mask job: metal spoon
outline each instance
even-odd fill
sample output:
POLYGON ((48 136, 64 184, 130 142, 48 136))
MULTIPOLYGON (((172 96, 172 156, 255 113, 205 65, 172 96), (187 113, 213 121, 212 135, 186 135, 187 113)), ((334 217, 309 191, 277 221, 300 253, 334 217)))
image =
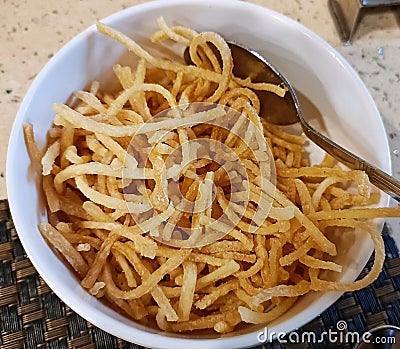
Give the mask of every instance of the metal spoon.
POLYGON ((372 329, 368 331, 368 336, 365 336, 365 340, 358 342, 354 349, 392 349, 400 348, 400 328, 396 326, 390 325, 384 325, 372 329))
MULTIPOLYGON (((234 43, 229 42, 234 64, 234 68, 233 73, 240 78, 245 78, 250 77, 253 82, 268 82, 284 86, 289 90, 283 98, 277 96, 273 93, 262 91, 255 91, 259 97, 261 106, 260 112, 260 116, 271 123, 279 125, 288 125, 300 122, 304 133, 308 138, 336 159, 352 169, 363 170, 368 175, 370 182, 399 202, 400 202, 400 182, 391 176, 339 145, 316 130, 304 119, 298 99, 293 88, 286 78, 258 53, 247 49, 234 43)), ((185 63, 193 65, 187 48, 184 54, 185 63)))

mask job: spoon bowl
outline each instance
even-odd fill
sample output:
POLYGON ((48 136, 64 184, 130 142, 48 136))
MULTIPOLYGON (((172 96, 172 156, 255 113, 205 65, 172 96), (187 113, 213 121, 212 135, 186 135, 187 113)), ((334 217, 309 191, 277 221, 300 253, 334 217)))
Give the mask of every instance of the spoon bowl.
POLYGON ((382 326, 376 327, 368 331, 368 336, 364 335, 365 339, 358 343, 353 349, 400 349, 400 327, 395 326, 391 325, 384 325, 382 326))
POLYGON ((234 67, 233 71, 234 75, 244 79, 250 77, 251 81, 256 83, 267 82, 285 87, 289 93, 285 93, 284 97, 280 97, 273 93, 258 90, 254 91, 260 99, 260 113, 264 119, 273 124, 285 126, 300 122, 300 118, 301 112, 298 100, 295 91, 285 77, 260 55, 257 52, 249 50, 237 44, 229 43, 234 63, 234 67))

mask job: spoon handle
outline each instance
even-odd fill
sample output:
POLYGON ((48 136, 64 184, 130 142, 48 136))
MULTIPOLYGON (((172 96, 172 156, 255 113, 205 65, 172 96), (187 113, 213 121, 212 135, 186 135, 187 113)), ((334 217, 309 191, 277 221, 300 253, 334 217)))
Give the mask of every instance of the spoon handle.
POLYGON ((302 122, 302 127, 304 132, 307 137, 337 160, 352 169, 365 171, 369 178, 370 182, 400 203, 400 182, 388 174, 379 169, 375 166, 362 159, 336 143, 317 131, 303 119, 302 122))

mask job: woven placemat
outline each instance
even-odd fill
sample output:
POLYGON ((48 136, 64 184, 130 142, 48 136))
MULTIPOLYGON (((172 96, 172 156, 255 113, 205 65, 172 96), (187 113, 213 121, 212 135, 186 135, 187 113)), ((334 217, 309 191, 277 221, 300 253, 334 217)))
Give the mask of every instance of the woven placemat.
MULTIPOLYGON (((117 349, 143 349, 143 347, 124 341, 109 334, 92 325, 74 312, 54 294, 37 272, 27 257, 16 233, 6 200, 1 200, 0 205, 0 349, 40 348, 47 349, 117 349)), ((319 343, 313 343, 309 340, 305 343, 284 344, 278 340, 252 348, 310 348, 314 349, 335 348, 351 348, 355 344, 341 341, 339 335, 334 342, 328 340, 328 336, 319 336, 324 332, 337 330, 338 323, 345 324, 346 330, 361 334, 376 326, 386 324, 400 325, 400 263, 399 252, 386 226, 383 231, 386 250, 386 259, 384 268, 378 279, 369 287, 353 293, 346 293, 333 305, 318 317, 297 331, 298 337, 302 338, 303 333, 315 333, 319 343)), ((371 259, 359 277, 365 275, 373 265, 371 259)))

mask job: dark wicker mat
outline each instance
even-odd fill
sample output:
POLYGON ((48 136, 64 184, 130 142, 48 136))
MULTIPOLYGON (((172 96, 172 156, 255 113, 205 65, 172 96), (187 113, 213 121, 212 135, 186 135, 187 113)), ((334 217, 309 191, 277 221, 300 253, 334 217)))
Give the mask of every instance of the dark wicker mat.
MULTIPOLYGON (((92 349, 96 348, 113 349, 142 349, 142 347, 119 339, 97 328, 75 313, 54 294, 39 275, 27 257, 15 230, 10 214, 7 201, 3 200, 0 204, 0 349, 40 348, 51 349, 92 349)), ((318 341, 322 332, 336 331, 339 321, 346 321, 347 331, 362 333, 373 327, 384 324, 400 325, 400 263, 399 252, 386 226, 383 231, 387 256, 384 268, 378 279, 370 286, 358 292, 344 294, 337 302, 322 314, 296 332, 300 338, 303 333, 314 333, 318 341)), ((355 343, 340 342, 338 334, 334 343, 325 336, 321 343, 309 343, 316 340, 308 340, 302 343, 283 344, 277 341, 256 348, 351 348, 355 343)), ((367 273, 372 264, 370 260, 361 276, 367 273)), ((285 337, 288 343, 293 341, 285 337)))

